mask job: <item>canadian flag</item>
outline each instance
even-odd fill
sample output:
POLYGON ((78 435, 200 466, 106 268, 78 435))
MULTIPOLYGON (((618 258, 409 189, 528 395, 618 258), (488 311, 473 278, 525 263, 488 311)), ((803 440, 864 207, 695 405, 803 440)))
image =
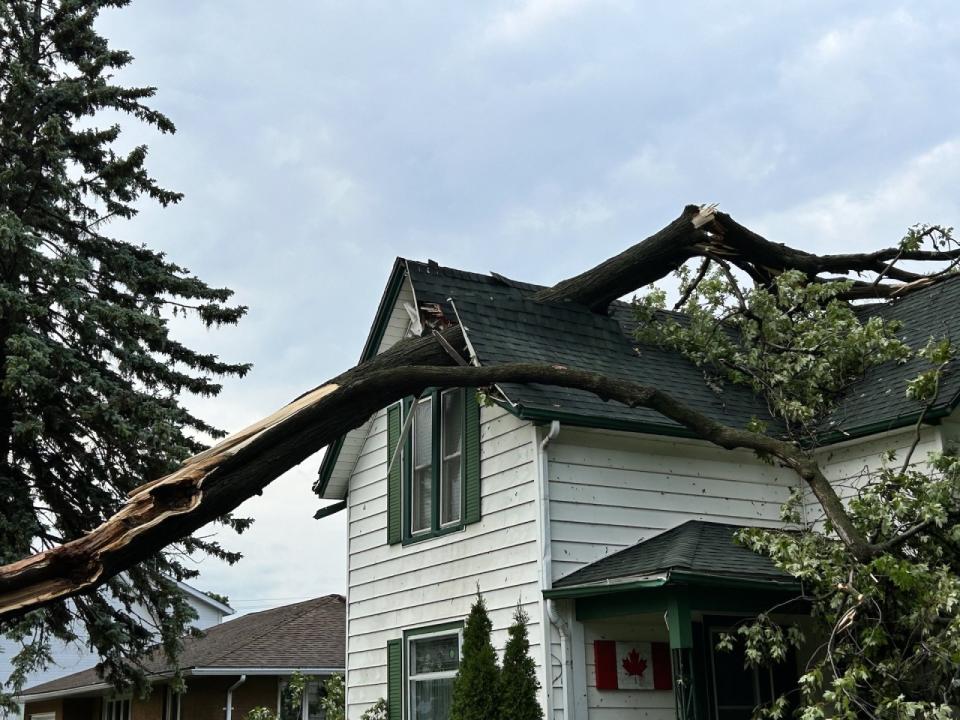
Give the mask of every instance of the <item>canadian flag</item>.
POLYGON ((669 649, 667 643, 649 642, 619 642, 603 640, 595 640, 594 646, 597 689, 654 690, 668 690, 672 688, 672 676, 669 649))

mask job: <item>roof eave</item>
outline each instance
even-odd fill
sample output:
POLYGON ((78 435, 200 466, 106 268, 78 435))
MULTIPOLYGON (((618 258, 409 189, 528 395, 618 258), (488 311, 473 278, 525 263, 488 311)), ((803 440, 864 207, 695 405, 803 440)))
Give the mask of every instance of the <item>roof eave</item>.
POLYGON ((546 599, 574 599, 613 594, 664 587, 677 587, 693 585, 712 587, 723 587, 739 589, 757 589, 795 591, 801 589, 801 583, 791 578, 763 578, 699 573, 681 570, 670 570, 663 574, 648 576, 614 579, 559 588, 542 591, 546 599))
MULTIPOLYGON (((290 665, 290 666, 263 667, 259 666, 215 667, 200 667, 181 669, 181 675, 191 677, 230 676, 240 674, 257 676, 290 675, 298 672, 310 675, 330 675, 344 672, 344 667, 290 665)), ((46 691, 41 693, 24 693, 15 697, 15 701, 23 703, 89 694, 113 689, 112 684, 105 682, 100 682, 66 689, 46 691)), ((174 671, 164 671, 148 675, 151 682, 166 680, 174 676, 174 671)))

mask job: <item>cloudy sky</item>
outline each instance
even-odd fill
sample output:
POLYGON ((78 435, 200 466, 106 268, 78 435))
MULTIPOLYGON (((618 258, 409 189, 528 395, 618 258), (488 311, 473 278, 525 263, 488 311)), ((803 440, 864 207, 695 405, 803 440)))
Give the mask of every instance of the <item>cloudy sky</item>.
MULTIPOLYGON (((158 247, 211 283, 231 286, 251 312, 238 327, 213 332, 182 324, 180 337, 226 358, 256 363, 246 380, 228 383, 219 399, 190 404, 223 428, 236 430, 356 362, 394 257, 401 255, 548 284, 577 272, 661 228, 688 202, 712 202, 770 238, 811 249, 839 251, 893 244, 913 222, 960 223, 960 9, 953 2, 668 2, 612 0, 516 0, 500 2, 257 0, 135 0, 129 8, 103 16, 103 33, 137 57, 125 80, 159 87, 155 105, 175 119, 178 134, 164 138, 131 126, 126 141, 150 144, 154 175, 187 198, 172 210, 146 209, 135 222, 113 228, 116 235, 158 247)), ((244 537, 224 540, 247 555, 235 569, 206 560, 196 585, 226 594, 244 612, 344 589, 345 531, 342 517, 310 519, 320 502, 309 492, 320 459, 313 458, 242 508, 259 520, 244 537)))

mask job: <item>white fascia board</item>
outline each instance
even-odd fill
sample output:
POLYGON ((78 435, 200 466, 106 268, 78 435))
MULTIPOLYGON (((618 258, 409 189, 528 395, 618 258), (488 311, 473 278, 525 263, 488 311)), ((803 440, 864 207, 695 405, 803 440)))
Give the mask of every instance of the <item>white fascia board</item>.
POLYGON ((35 702, 44 700, 90 694, 112 689, 112 685, 108 683, 98 683, 95 684, 62 690, 34 693, 19 695, 14 697, 15 702, 22 703, 35 702))
POLYGON ((216 609, 225 615, 231 615, 236 612, 233 608, 226 604, 221 602, 201 591, 181 581, 175 581, 177 586, 181 591, 195 599, 208 605, 216 609))

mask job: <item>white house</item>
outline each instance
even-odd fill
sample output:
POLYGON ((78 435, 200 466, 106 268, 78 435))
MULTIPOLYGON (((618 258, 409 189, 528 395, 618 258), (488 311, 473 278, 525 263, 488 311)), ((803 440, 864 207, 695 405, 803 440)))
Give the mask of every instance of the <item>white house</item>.
MULTIPOLYGON (((749 453, 724 451, 690 437, 684 429, 654 412, 601 401, 586 393, 544 386, 502 385, 494 405, 481 408, 470 390, 439 391, 386 409, 333 445, 325 455, 316 489, 323 498, 343 501, 348 515, 347 656, 347 716, 353 720, 380 697, 388 698, 392 720, 446 720, 463 622, 479 586, 494 624, 494 644, 501 649, 517 602, 527 609, 547 719, 748 718, 755 703, 797 677, 790 664, 762 677, 746 671, 737 659, 713 657, 711 637, 741 616, 777 605, 797 595, 797 587, 767 561, 731 542, 734 527, 777 525, 781 505, 799 481, 791 472, 760 463, 749 453), (405 445, 390 464, 402 434, 405 445)), ((361 357, 367 359, 409 335, 456 322, 463 328, 475 364, 546 360, 659 385, 725 423, 739 424, 766 411, 741 387, 709 388, 701 372, 677 354, 636 345, 628 306, 614 305, 605 316, 571 304, 543 304, 527 299, 533 285, 398 258, 361 357)), ((854 386, 838 407, 823 454, 829 477, 841 484, 878 460, 881 449, 909 446, 919 409, 904 399, 903 382, 918 370, 909 365, 879 368, 854 386)), ((879 311, 906 320, 907 340, 917 346, 933 334, 960 336, 960 277, 907 297, 879 311)), ((917 457, 960 440, 960 376, 945 377, 937 404, 928 412, 917 457)), ((810 502, 808 521, 817 522, 816 505, 810 502)))
MULTIPOLYGON (((28 675, 24 688, 52 681, 88 668, 100 662, 100 656, 88 647, 86 631, 82 624, 78 624, 75 630, 78 636, 76 641, 69 643, 53 641, 51 651, 53 663, 44 670, 28 675)), ((182 582, 177 582, 178 586, 198 616, 191 624, 201 630, 220 624, 226 616, 233 614, 234 610, 228 605, 182 582)), ((5 637, 0 637, 0 678, 6 680, 12 672, 12 661, 19 649, 18 643, 5 637)))

